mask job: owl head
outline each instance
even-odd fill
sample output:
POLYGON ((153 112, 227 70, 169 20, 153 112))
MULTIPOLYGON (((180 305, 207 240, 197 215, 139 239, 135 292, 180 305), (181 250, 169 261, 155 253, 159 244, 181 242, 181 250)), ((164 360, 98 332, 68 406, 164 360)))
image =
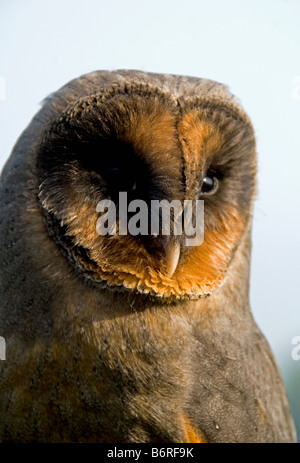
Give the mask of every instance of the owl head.
POLYGON ((114 290, 129 291, 162 298, 196 298, 210 294, 221 284, 229 271, 235 253, 250 224, 255 185, 256 161, 254 132, 249 118, 225 86, 209 80, 159 75, 134 71, 116 71, 105 75, 94 73, 68 86, 69 101, 49 118, 37 150, 36 164, 38 169, 39 199, 49 234, 69 262, 83 278, 114 290), (194 227, 202 227, 202 240, 188 246, 186 229, 178 234, 174 228, 179 214, 170 208, 169 221, 169 233, 164 233, 160 224, 156 233, 151 233, 150 225, 153 212, 152 204, 162 204, 161 200, 168 204, 182 204, 181 218, 186 204, 201 204, 203 213, 200 225, 195 219, 196 209, 191 207, 194 227), (137 224, 136 210, 132 206, 138 202, 148 206, 142 233, 121 232, 121 214, 137 224), (105 212, 98 204, 114 205, 113 225, 110 233, 99 233, 99 221, 105 212))

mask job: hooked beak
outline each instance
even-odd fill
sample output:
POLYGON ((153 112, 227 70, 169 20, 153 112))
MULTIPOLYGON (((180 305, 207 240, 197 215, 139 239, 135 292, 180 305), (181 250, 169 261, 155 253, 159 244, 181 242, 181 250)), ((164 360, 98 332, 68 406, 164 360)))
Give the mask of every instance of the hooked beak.
POLYGON ((176 241, 174 242, 166 243, 164 246, 164 250, 166 259, 167 275, 167 276, 171 278, 175 272, 176 269, 179 261, 180 255, 180 244, 176 241))

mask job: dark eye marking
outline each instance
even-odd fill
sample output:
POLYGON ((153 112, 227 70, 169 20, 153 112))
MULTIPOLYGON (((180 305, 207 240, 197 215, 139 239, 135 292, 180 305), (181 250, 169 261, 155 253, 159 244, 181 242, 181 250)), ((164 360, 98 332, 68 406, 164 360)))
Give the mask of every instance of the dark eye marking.
POLYGON ((108 167, 104 168, 104 171, 110 174, 118 173, 119 172, 119 168, 117 167, 108 167))

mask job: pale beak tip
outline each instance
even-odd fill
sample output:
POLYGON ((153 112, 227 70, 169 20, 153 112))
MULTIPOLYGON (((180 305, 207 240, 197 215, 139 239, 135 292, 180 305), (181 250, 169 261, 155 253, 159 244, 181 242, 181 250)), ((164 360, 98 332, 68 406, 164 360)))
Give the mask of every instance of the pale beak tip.
POLYGON ((166 261, 167 265, 167 275, 170 279, 171 278, 175 272, 176 269, 179 261, 180 255, 180 247, 179 243, 175 242, 175 243, 168 244, 165 248, 166 261))

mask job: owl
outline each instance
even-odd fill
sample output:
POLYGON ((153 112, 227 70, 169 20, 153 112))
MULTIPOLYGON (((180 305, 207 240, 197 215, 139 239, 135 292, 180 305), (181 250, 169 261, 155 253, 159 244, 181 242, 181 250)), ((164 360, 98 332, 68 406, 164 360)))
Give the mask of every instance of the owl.
POLYGON ((256 159, 255 134, 249 118, 236 98, 225 85, 201 78, 123 70, 92 72, 73 80, 49 97, 17 142, 1 176, 0 261, 1 292, 0 307, 0 335, 5 339, 6 359, 0 361, 0 442, 192 443, 238 442, 295 442, 295 431, 283 382, 267 342, 253 319, 248 298, 252 211, 256 185, 256 159), (169 232, 165 233, 160 220, 155 233, 151 233, 152 204, 160 204, 192 204, 190 217, 195 234, 201 227, 201 240, 188 242, 188 229, 184 228, 175 234, 178 217, 183 217, 184 211, 169 210, 169 232), (197 221, 195 204, 201 206, 203 220, 197 221), (130 220, 135 226, 136 233, 128 233, 130 220), (146 206, 141 216, 137 204, 146 206))

